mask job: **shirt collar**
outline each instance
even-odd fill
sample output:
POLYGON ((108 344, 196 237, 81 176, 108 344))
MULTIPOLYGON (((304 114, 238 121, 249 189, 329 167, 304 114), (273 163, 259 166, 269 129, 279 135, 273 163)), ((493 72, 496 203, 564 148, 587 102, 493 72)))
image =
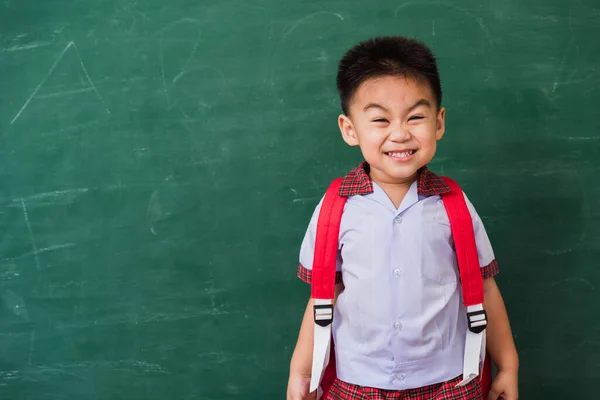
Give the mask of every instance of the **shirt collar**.
MULTIPOLYGON (((348 197, 356 195, 365 195, 373 193, 373 184, 369 176, 369 166, 367 162, 363 162, 356 168, 343 178, 341 186, 338 194, 343 197, 348 197)), ((427 165, 419 170, 417 184, 417 193, 422 196, 427 196, 440 195, 451 191, 450 187, 446 184, 443 178, 428 170, 427 165)))

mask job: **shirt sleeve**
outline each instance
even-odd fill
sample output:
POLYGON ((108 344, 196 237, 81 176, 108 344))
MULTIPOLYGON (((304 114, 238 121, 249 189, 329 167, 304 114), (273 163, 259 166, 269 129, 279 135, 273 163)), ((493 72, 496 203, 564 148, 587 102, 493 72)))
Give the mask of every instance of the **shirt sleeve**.
MULTIPOLYGON (((312 282, 312 270, 315 246, 317 224, 323 199, 322 199, 317 206, 313 214, 301 245, 299 259, 299 264, 297 274, 298 277, 305 282, 310 283, 312 282)), ((338 246, 336 269, 336 278, 335 280, 336 284, 342 282, 342 276, 341 272, 342 270, 341 253, 338 246)))
POLYGON ((472 218, 474 232, 478 254, 479 262, 481 267, 482 275, 484 279, 492 278, 499 273, 499 269, 498 264, 495 258, 492 246, 482 221, 475 208, 465 194, 465 199, 472 218))

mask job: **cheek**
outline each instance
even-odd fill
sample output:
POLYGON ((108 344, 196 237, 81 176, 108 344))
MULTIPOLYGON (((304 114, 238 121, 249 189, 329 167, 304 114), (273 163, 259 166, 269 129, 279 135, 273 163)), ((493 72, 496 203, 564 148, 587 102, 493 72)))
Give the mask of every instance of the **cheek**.
POLYGON ((430 149, 435 150, 437 143, 437 139, 436 141, 435 137, 428 137, 420 141, 421 147, 424 149, 430 149))
POLYGON ((360 140, 361 144, 372 146, 382 144, 386 136, 383 130, 375 128, 371 126, 365 126, 356 132, 360 140))
POLYGON ((430 150, 435 151, 437 145, 437 141, 436 137, 435 130, 425 129, 414 137, 418 140, 422 150, 430 150))
POLYGON ((371 151, 375 152, 379 152, 382 147, 385 143, 386 139, 386 135, 382 134, 381 132, 373 131, 367 136, 364 142, 366 148, 371 151))

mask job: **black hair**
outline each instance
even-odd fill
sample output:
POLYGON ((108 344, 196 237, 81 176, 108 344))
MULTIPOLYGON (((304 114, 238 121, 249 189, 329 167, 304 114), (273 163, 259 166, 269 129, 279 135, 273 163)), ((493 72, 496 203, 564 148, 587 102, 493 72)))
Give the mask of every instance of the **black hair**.
POLYGON ((342 109, 346 115, 349 111, 349 105, 356 91, 362 83, 371 78, 386 76, 403 76, 426 82, 432 91, 435 98, 438 109, 441 107, 442 93, 441 85, 435 56, 425 44, 417 40, 399 36, 388 36, 384 37, 376 37, 359 43, 346 52, 339 63, 336 82, 342 109))

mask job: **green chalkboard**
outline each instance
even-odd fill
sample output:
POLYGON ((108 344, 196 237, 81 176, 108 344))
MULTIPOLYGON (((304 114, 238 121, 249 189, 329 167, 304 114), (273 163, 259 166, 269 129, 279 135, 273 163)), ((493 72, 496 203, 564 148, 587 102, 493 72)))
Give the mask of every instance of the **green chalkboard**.
POLYGON ((403 34, 424 40, 438 53, 448 112, 447 133, 431 169, 459 180, 484 219, 502 269, 498 281, 505 296, 521 358, 521 390, 523 399, 595 399, 600 375, 600 323, 595 312, 600 301, 600 121, 596 114, 600 98, 600 5, 595 0, 467 1, 321 1, 53 0, 0 2, 0 399, 281 399, 284 395, 289 361, 309 289, 295 277, 299 246, 310 215, 329 181, 358 164, 359 153, 344 146, 335 125, 339 109, 334 82, 337 59, 353 43, 374 35, 403 34))

